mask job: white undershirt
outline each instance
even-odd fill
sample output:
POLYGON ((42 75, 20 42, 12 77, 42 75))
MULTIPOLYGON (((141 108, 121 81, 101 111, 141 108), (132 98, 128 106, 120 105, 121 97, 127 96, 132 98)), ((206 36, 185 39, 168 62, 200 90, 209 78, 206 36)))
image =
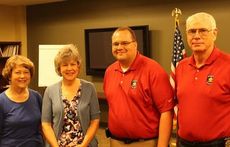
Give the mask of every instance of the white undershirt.
POLYGON ((121 67, 121 68, 124 74, 128 69, 130 69, 128 68, 130 67, 126 68, 121 67))

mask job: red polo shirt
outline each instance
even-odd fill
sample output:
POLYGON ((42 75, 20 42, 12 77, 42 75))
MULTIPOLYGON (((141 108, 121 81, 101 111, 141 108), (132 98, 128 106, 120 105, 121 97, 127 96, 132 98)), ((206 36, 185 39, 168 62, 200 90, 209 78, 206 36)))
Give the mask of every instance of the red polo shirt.
POLYGON ((159 128, 159 119, 162 112, 168 111, 173 109, 174 105, 173 97, 173 93, 172 89, 170 85, 168 76, 161 66, 156 62, 140 54, 138 54, 135 60, 129 69, 123 74, 118 61, 108 67, 105 74, 104 81, 104 91, 107 98, 108 103, 109 107, 109 120, 108 122, 109 128, 113 135, 123 138, 149 138, 158 136, 159 128))
POLYGON ((178 111, 179 131, 179 136, 187 140, 192 141, 199 141, 203 142, 225 137, 230 136, 230 55, 222 53, 215 47, 212 53, 206 62, 205 65, 199 68, 196 68, 195 63, 193 56, 192 56, 181 61, 176 69, 176 85, 179 113, 178 111))

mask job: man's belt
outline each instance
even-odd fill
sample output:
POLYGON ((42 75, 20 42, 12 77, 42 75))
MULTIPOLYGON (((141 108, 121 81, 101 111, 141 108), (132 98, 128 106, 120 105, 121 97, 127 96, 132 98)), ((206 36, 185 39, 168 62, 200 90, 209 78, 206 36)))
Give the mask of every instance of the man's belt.
POLYGON ((223 147, 228 143, 230 138, 228 137, 219 139, 211 140, 213 141, 203 142, 196 142, 188 141, 180 137, 178 137, 179 142, 183 145, 188 146, 195 147, 199 146, 200 147, 223 147))
POLYGON ((109 138, 109 137, 115 140, 121 141, 125 143, 126 144, 130 144, 134 142, 146 141, 149 140, 156 139, 159 137, 145 138, 120 138, 113 135, 108 128, 106 128, 105 133, 106 133, 106 137, 109 138))

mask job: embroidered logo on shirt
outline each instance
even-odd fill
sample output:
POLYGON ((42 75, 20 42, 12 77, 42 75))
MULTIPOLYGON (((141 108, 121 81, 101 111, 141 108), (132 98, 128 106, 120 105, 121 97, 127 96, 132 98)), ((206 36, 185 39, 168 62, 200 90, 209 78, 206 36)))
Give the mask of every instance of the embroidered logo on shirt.
POLYGON ((172 102, 172 98, 168 100, 168 103, 171 103, 172 102))
POLYGON ((132 80, 131 82, 131 86, 133 89, 137 87, 137 80, 132 80))
POLYGON ((212 75, 208 75, 207 77, 207 81, 205 82, 209 85, 212 84, 214 80, 214 76, 212 75))

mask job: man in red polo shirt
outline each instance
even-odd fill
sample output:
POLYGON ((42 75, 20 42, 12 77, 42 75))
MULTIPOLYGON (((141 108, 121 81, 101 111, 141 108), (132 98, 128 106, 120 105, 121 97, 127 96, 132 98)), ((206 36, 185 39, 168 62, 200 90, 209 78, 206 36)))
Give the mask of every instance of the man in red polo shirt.
POLYGON ((109 117, 108 124, 110 133, 109 136, 111 137, 110 142, 111 147, 154 147, 158 146, 163 147, 167 147, 169 142, 171 132, 174 102, 172 89, 170 85, 168 76, 161 66, 155 61, 140 54, 137 49, 137 41, 134 32, 128 27, 120 27, 112 34, 112 54, 118 60, 108 67, 105 73, 104 82, 104 90, 109 106, 109 117))
POLYGON ((215 20, 212 15, 202 12, 201 13, 197 13, 189 17, 186 22, 186 27, 187 41, 189 46, 193 52, 192 56, 181 61, 176 69, 176 91, 178 102, 178 106, 179 110, 178 114, 179 130, 178 129, 179 137, 179 146, 182 147, 225 147, 226 138, 230 137, 230 55, 222 52, 214 45, 217 35, 217 30, 215 20))

